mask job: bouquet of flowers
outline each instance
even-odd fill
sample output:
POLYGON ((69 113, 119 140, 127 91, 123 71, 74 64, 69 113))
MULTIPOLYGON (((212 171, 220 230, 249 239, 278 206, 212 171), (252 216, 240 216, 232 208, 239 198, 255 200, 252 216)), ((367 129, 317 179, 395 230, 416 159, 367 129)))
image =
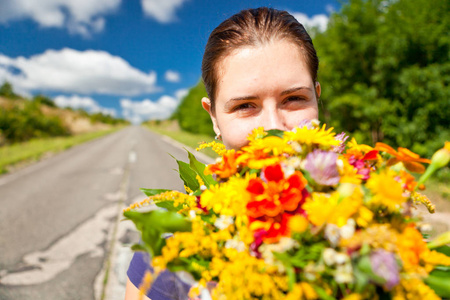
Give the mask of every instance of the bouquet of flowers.
POLYGON ((213 299, 437 299, 450 296, 450 247, 445 245, 450 242, 450 231, 431 241, 421 232, 422 222, 415 214, 416 205, 425 205, 432 214, 434 207, 427 197, 419 193, 425 181, 433 172, 447 164, 450 158, 450 143, 434 154, 431 160, 422 158, 405 148, 394 149, 384 143, 377 143, 375 147, 359 144, 352 138, 349 142, 344 134, 337 134, 313 120, 289 131, 255 129, 249 137, 249 144, 240 150, 227 150, 219 143, 202 144, 199 148, 212 147, 220 156, 216 163, 206 166, 188 152, 190 163, 178 161, 180 177, 184 181, 186 193, 176 191, 155 189, 141 189, 150 197, 144 201, 133 205, 124 211, 125 218, 132 220, 142 235, 142 244, 134 246, 135 250, 149 251, 156 272, 166 269, 188 273, 197 282, 190 290, 190 297, 195 297, 208 288, 213 299), (155 203, 160 209, 142 212, 142 207, 155 203), (418 180, 410 172, 424 173, 418 180), (422 163, 429 164, 427 170, 422 163))

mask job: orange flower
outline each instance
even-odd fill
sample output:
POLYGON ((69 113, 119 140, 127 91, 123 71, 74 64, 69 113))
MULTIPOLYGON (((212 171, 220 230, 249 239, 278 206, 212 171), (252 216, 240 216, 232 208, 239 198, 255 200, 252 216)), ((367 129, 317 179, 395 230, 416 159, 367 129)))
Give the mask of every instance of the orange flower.
POLYGON ((397 250, 404 264, 406 269, 417 266, 419 265, 421 257, 428 249, 424 240, 421 234, 412 225, 405 228, 402 234, 398 237, 397 244, 397 250))
POLYGON ((376 145, 375 149, 388 153, 394 157, 388 160, 387 164, 390 166, 395 164, 399 162, 402 162, 406 169, 412 172, 421 173, 425 172, 425 167, 420 163, 428 163, 432 162, 428 159, 422 158, 417 154, 413 152, 406 148, 398 147, 398 151, 395 151, 393 148, 386 144, 378 142, 376 145))
POLYGON ((402 169, 399 173, 399 176, 401 181, 403 185, 403 188, 407 190, 413 192, 417 184, 415 180, 415 177, 403 170, 402 169))
POLYGON ((238 156, 239 158, 240 152, 236 152, 233 150, 229 150, 231 151, 227 151, 227 153, 223 154, 222 159, 218 162, 214 164, 208 165, 205 170, 205 174, 207 175, 211 174, 215 174, 221 178, 226 178, 230 177, 236 173, 238 168, 238 164, 237 160, 238 156))

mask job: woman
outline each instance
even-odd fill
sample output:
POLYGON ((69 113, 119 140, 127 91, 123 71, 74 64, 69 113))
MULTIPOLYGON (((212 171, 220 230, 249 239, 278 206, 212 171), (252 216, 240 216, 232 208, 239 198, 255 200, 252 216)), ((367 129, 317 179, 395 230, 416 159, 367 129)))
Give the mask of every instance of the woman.
MULTIPOLYGON (((303 120, 318 119, 318 100, 321 90, 317 81, 318 59, 310 37, 302 25, 287 12, 266 8, 259 8, 242 11, 221 23, 211 34, 206 46, 202 64, 202 76, 209 98, 202 99, 203 108, 210 114, 217 135, 229 149, 238 149, 246 144, 247 135, 255 128, 262 126, 266 129, 290 130, 303 120)), ((147 295, 151 300, 164 299, 187 292, 189 288, 171 273, 166 272, 156 280, 147 295)), ((136 253, 129 267, 126 300, 137 299, 138 289, 148 264, 148 257, 136 253)))

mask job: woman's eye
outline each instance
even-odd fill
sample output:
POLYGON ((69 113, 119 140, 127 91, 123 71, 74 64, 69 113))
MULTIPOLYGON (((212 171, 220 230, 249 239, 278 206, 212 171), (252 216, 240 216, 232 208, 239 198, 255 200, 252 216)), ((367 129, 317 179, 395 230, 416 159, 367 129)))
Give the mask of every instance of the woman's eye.
POLYGON ((233 108, 235 109, 232 110, 236 111, 250 109, 254 107, 249 103, 242 103, 244 104, 240 104, 233 108))
POLYGON ((286 102, 299 101, 303 101, 307 100, 302 97, 298 96, 291 96, 287 98, 286 101, 286 102))

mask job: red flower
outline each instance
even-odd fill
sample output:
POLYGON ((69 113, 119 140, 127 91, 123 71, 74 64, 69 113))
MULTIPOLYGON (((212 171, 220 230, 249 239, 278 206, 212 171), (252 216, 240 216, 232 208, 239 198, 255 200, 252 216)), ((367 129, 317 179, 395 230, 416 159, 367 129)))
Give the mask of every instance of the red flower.
POLYGON ((277 164, 264 168, 263 173, 267 183, 260 178, 251 179, 247 187, 247 191, 251 194, 251 199, 246 206, 248 215, 251 223, 258 221, 258 225, 256 229, 259 236, 263 227, 262 239, 267 242, 273 242, 278 241, 281 236, 285 236, 289 234, 287 223, 288 218, 297 213, 303 213, 301 206, 308 194, 305 188, 307 182, 302 173, 297 171, 285 179, 284 173, 280 165, 277 164))

